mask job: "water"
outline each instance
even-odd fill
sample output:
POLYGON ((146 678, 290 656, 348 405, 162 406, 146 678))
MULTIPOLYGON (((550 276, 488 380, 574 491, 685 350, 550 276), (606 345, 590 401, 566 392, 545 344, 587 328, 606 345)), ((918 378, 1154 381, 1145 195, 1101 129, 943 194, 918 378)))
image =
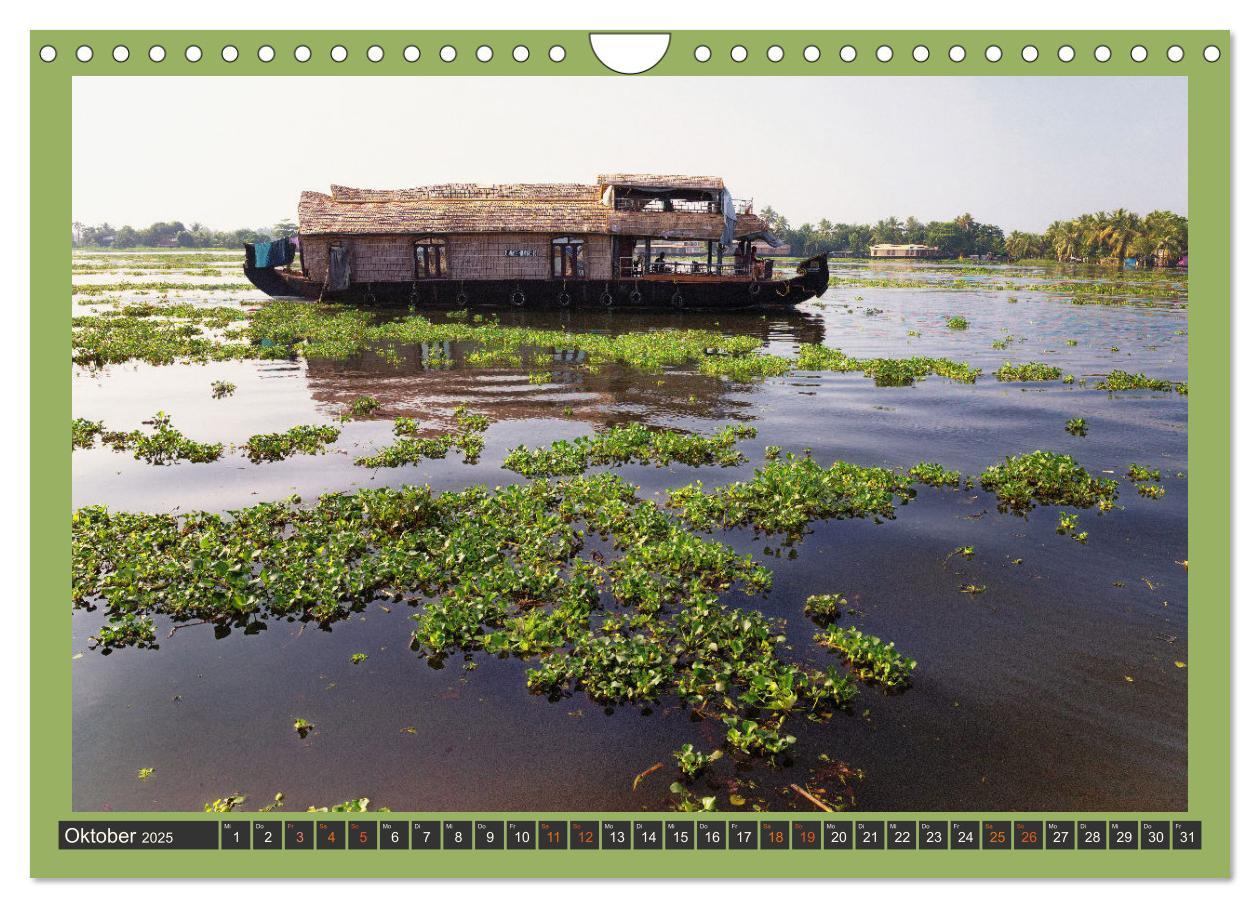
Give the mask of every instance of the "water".
MULTIPOLYGON (((149 511, 222 510, 289 496, 421 482, 443 489, 521 481, 499 467, 504 452, 627 422, 705 432, 737 420, 756 426, 758 437, 739 445, 751 462, 737 468, 620 468, 646 498, 700 478, 709 486, 749 477, 767 444, 818 458, 903 468, 926 458, 974 474, 1012 454, 1048 448, 1121 480, 1117 510, 1081 513, 1086 546, 1053 532, 1059 509, 1039 506, 1026 518, 998 513, 988 492, 924 489, 890 521, 819 522, 796 548, 766 555, 768 542, 743 529, 719 537, 773 569, 774 588, 765 598, 728 597, 785 620, 793 658, 820 668, 835 660, 815 645, 801 603, 811 593, 843 592, 858 615, 842 616, 919 660, 912 688, 894 697, 864 687, 853 711, 824 723, 791 720, 798 744, 779 765, 732 759, 716 721, 698 721, 674 703, 607 710, 579 694, 555 703, 527 693, 524 662, 479 655, 475 672, 453 657, 437 670, 408 650, 410 606, 382 601, 324 631, 298 622, 272 621, 263 633, 216 638, 211 626, 159 627, 160 650, 98 653, 87 639, 104 621, 100 612, 73 614, 74 806, 80 810, 186 810, 239 791, 255 809, 279 793, 296 809, 366 796, 395 810, 624 810, 664 808, 674 774, 670 753, 685 742, 729 752, 694 789, 729 810, 728 792, 739 788, 749 808, 806 809, 787 787, 792 782, 840 791, 832 775, 838 761, 863 772, 852 789, 860 810, 1182 810, 1186 805, 1186 657, 1187 398, 1157 391, 1110 394, 1084 386, 1114 368, 1184 381, 1189 351, 1184 297, 1141 306, 1071 305, 1065 297, 1006 285, 1064 277, 1025 267, 966 274, 975 290, 842 287, 792 315, 502 313, 504 323, 603 331, 695 326, 762 336, 768 352, 790 354, 802 342, 823 343, 856 356, 948 356, 991 372, 1004 362, 1046 361, 1078 377, 1077 384, 1001 384, 986 374, 973 386, 931 377, 910 388, 877 388, 861 374, 801 373, 744 385, 673 368, 659 377, 606 366, 593 376, 560 356, 548 385, 531 384, 525 368, 465 369, 428 368, 414 347, 393 364, 370 352, 345 362, 244 362, 158 367, 128 364, 74 377, 74 415, 130 430, 161 409, 192 439, 229 443, 301 423, 328 423, 355 397, 371 394, 383 403, 372 420, 348 423, 328 454, 253 466, 237 451, 214 464, 155 467, 105 449, 74 454, 74 504, 149 511), (359 468, 352 459, 390 443, 393 417, 410 415, 436 432, 462 403, 493 418, 479 465, 465 465, 458 456, 388 471, 359 468), (1161 469, 1168 494, 1157 502, 1140 497, 1121 475, 1132 461, 1161 469), (1080 416, 1090 425, 1086 438, 1066 434, 1064 420, 1080 416), (234 396, 211 400, 212 380, 236 382, 234 396), (292 730, 298 715, 316 724, 304 741, 292 730), (633 778, 659 760, 668 764, 632 789, 633 778), (944 327, 951 314, 970 320, 965 332, 944 327), (964 544, 975 547, 974 560, 947 556, 964 544), (987 587, 979 596, 958 592, 970 583, 987 587), (1007 350, 990 346, 1012 334, 1007 350)), ((944 265, 881 265, 864 275, 957 279, 944 265)), ((262 301, 253 291, 169 292, 169 300, 262 301)), ((183 280, 170 270, 117 280, 183 280)), ((109 298, 157 299, 131 290, 109 298)))

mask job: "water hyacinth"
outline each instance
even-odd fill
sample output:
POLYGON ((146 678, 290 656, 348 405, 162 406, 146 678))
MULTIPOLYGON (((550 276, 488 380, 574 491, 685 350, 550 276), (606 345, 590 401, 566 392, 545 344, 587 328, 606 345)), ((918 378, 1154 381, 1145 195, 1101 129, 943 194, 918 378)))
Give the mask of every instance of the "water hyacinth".
POLYGON ((1014 364, 1007 362, 993 373, 999 382, 1034 382, 1059 380, 1063 374, 1060 368, 1045 363, 1035 362, 1020 364, 1014 364))
POLYGON ((298 425, 283 432, 258 434, 250 437, 244 445, 247 456, 254 463, 282 461, 297 453, 314 454, 322 454, 327 445, 334 443, 340 436, 340 429, 332 426, 298 425))
POLYGON ((741 526, 751 526, 766 534, 784 534, 789 541, 800 539, 811 521, 846 517, 892 519, 897 503, 908 503, 915 495, 910 479, 887 469, 861 466, 840 461, 825 469, 811 458, 788 454, 784 458, 767 462, 755 472, 753 479, 729 484, 706 492, 700 482, 668 492, 668 501, 691 527, 708 530, 741 526))
POLYGON ((571 441, 555 441, 548 447, 531 451, 522 446, 509 452, 503 464, 504 468, 528 477, 577 475, 596 465, 616 465, 630 463, 664 465, 679 463, 694 466, 704 465, 733 466, 747 459, 734 448, 738 440, 757 436, 752 426, 727 426, 711 436, 696 435, 670 430, 652 430, 641 423, 604 429, 593 436, 583 436, 571 441))
MULTIPOLYGON (((794 741, 781 727, 795 712, 845 706, 857 692, 845 675, 798 666, 779 655, 783 630, 759 611, 725 606, 718 597, 738 588, 753 597, 769 589, 770 571, 722 543, 698 537, 615 475, 606 473, 562 481, 434 494, 426 488, 376 489, 323 496, 309 509, 296 500, 261 504, 226 515, 196 512, 181 516, 114 513, 96 506, 75 512, 73 524, 73 597, 77 607, 104 607, 113 625, 134 627, 137 644, 156 616, 212 622, 223 631, 259 629, 271 618, 290 617, 330 625, 380 597, 402 598, 419 606, 411 647, 429 660, 474 650, 538 661, 525 674, 529 690, 554 698, 579 690, 597 703, 646 703, 672 698, 700 706, 725 722, 731 746, 765 757, 780 753, 794 741)), ((127 645, 125 634, 103 631, 112 646, 127 645)))
POLYGON ((1117 495, 1117 483, 1113 480, 1096 478, 1068 455, 1039 451, 1007 457, 1004 463, 988 467, 980 476, 980 485, 997 496, 999 510, 1024 515, 1038 505, 1068 505, 1080 508, 1098 507, 1101 511, 1110 509, 1117 495))
POLYGON ((455 431, 441 433, 433 437, 421 437, 419 426, 412 417, 400 417, 395 420, 394 434, 398 440, 373 454, 359 457, 354 461, 358 465, 371 468, 392 468, 415 464, 426 459, 443 459, 453 448, 463 451, 465 463, 476 464, 484 447, 484 433, 490 423, 488 417, 474 413, 462 405, 454 410, 455 431))

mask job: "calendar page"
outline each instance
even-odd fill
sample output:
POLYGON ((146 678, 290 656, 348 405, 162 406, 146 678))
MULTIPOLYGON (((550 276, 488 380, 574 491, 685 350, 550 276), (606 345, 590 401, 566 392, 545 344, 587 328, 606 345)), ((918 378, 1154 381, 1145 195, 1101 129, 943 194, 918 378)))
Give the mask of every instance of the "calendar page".
POLYGON ((1229 874, 1229 33, 1200 31, 314 31, 39 31, 31 33, 31 512, 32 874, 41 877, 1200 877, 1229 874))

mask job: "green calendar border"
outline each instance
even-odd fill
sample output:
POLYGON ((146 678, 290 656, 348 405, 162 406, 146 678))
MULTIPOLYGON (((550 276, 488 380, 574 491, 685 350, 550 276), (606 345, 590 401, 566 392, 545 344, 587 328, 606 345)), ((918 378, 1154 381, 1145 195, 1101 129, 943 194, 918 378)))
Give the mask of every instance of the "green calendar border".
MULTIPOLYGON (((41 877, 1209 877, 1230 873, 1230 325, 1230 34, 1225 31, 672 31, 667 53, 647 74, 615 75, 595 57, 587 31, 128 31, 38 31, 30 33, 31 490, 31 875, 41 877), (1203 848, 1198 851, 886 851, 418 852, 414 851, 222 852, 59 851, 57 820, 208 819, 207 814, 75 813, 71 810, 71 675, 66 647, 69 635, 71 452, 64 439, 71 408, 71 376, 64 357, 70 328, 71 269, 66 230, 71 219, 71 82, 74 75, 112 76, 424 75, 499 76, 870 76, 1181 76, 1188 80, 1189 208, 1195 263, 1190 275, 1190 423, 1189 586, 1189 810, 1184 814, 853 813, 845 819, 1050 820, 1179 818, 1203 822, 1203 848), (301 44, 312 49, 309 62, 297 62, 292 51, 301 44), (517 63, 511 52, 518 44, 530 48, 529 60, 517 63), (413 45, 421 50, 419 62, 406 62, 402 48, 413 45), (93 49, 92 60, 80 63, 75 50, 85 44, 93 49), (443 62, 439 49, 448 45, 457 51, 453 62, 443 62), (189 44, 203 51, 198 63, 184 57, 189 44), (707 63, 694 57, 699 44, 712 49, 707 63), (749 51, 741 63, 729 55, 736 44, 749 51), (1135 44, 1149 51, 1143 63, 1131 58, 1135 44), (949 58, 955 44, 967 50, 961 63, 949 58), (226 44, 239 51, 234 63, 222 59, 226 44), (483 44, 494 51, 488 63, 475 55, 483 44), (263 44, 275 49, 269 63, 257 55, 263 44), (347 49, 344 63, 330 57, 335 45, 347 49), (1059 58, 1063 45, 1076 50, 1070 63, 1059 58), (1175 44, 1185 56, 1175 63, 1166 51, 1175 44), (379 63, 367 58, 373 45, 385 52, 379 63), (112 52, 121 44, 131 53, 123 63, 112 52), (161 63, 149 59, 154 46, 166 49, 161 63), (1100 45, 1112 49, 1105 63, 1094 55, 1100 45), (1221 51, 1215 63, 1204 58, 1209 45, 1221 51), (547 51, 556 45, 566 50, 559 63, 547 51), (768 58, 772 45, 784 49, 780 62, 768 58), (1003 51, 995 63, 984 52, 994 45, 1003 51), (842 46, 857 52, 851 63, 840 58, 842 46), (920 44, 930 52, 924 63, 913 56, 920 44), (811 45, 821 52, 815 63, 803 55, 811 45), (56 48, 55 60, 40 59, 44 47, 56 48), (876 56, 881 46, 893 50, 887 63, 876 56), (1024 59, 1028 45, 1038 50, 1034 61, 1024 59)), ((678 819, 679 814, 463 813, 422 815, 434 819, 678 819)), ((709 814, 714 819, 821 819, 821 814, 709 814)), ((397 813, 391 819, 421 818, 421 814, 397 813)))

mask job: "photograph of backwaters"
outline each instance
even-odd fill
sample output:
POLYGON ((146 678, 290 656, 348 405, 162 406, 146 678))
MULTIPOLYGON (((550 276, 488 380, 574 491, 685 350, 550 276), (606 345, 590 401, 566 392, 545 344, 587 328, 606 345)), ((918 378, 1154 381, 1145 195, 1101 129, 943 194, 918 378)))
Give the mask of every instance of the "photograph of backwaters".
POLYGON ((1188 223, 1185 80, 1170 78, 422 78, 74 80, 73 414, 73 804, 77 811, 1184 810, 1187 798, 1188 223))

